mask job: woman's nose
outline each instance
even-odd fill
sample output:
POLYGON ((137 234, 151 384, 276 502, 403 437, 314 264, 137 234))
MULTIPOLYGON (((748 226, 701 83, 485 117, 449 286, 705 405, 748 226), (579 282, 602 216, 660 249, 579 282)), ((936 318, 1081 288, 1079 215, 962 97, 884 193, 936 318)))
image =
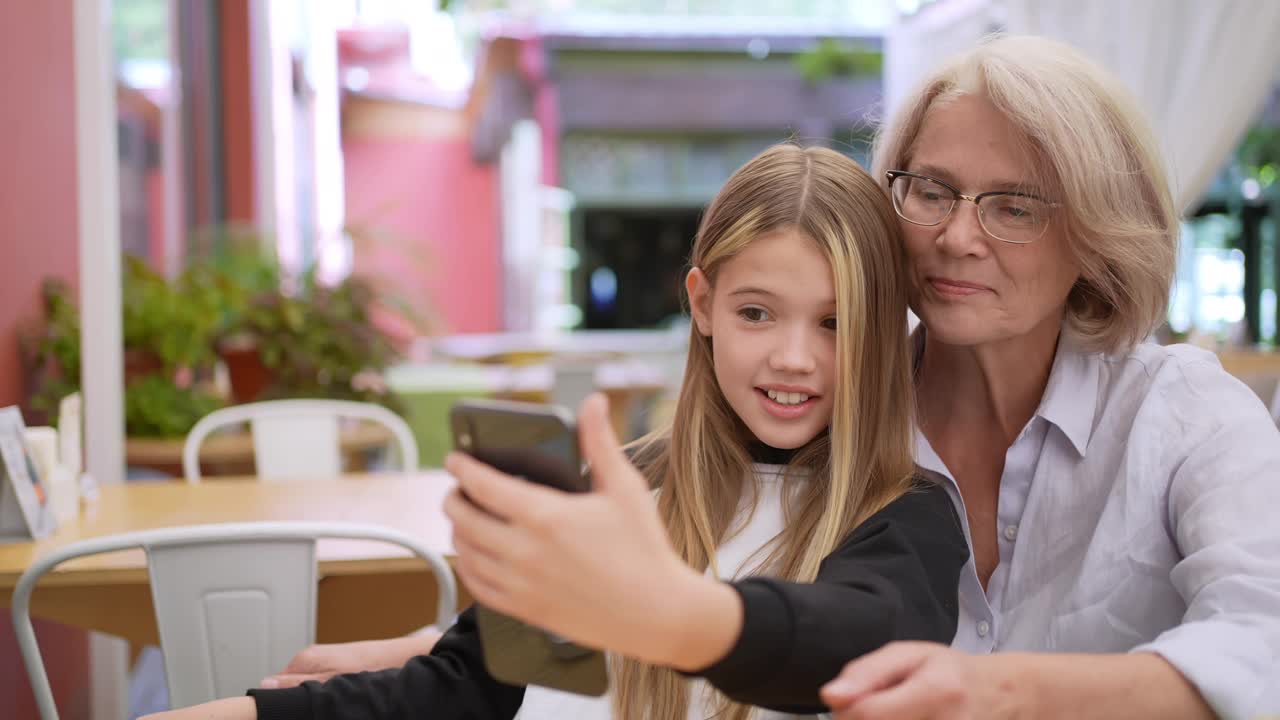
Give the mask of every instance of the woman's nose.
POLYGON ((977 256, 984 256, 990 251, 989 236, 982 225, 979 213, 980 209, 976 203, 961 199, 948 217, 939 227, 939 234, 937 238, 937 246, 946 253, 959 257, 968 255, 977 256))

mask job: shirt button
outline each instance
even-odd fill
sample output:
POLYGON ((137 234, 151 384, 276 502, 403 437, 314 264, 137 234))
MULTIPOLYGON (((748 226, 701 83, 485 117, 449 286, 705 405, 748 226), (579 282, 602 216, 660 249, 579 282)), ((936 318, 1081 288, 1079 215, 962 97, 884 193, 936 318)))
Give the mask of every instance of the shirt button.
POLYGON ((977 631, 979 636, 984 638, 989 634, 990 630, 990 624, 985 620, 979 622, 977 626, 977 631))
POLYGON ((1016 540, 1018 529, 1018 525, 1008 525, 1004 530, 1004 536, 1007 540, 1011 542, 1016 540))

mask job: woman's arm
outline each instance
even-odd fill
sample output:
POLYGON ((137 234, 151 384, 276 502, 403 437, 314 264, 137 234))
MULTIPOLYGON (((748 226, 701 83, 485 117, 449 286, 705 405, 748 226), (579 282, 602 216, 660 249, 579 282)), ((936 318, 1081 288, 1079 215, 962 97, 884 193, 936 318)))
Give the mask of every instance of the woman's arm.
POLYGON ((524 688, 501 683, 490 676, 484 666, 474 607, 462 612, 455 624, 436 643, 431 655, 415 657, 402 667, 383 671, 338 675, 324 683, 308 682, 293 688, 251 690, 260 720, 307 718, 315 720, 341 720, 346 718, 395 719, 410 717, 431 717, 435 720, 484 718, 511 720, 523 700, 524 688))
POLYGON ((1002 653, 986 656, 971 656, 935 643, 896 643, 850 663, 838 678, 823 688, 822 697, 832 710, 835 720, 886 720, 905 717, 929 717, 963 720, 986 718, 993 720, 1210 720, 1217 717, 1188 680, 1159 656, 1144 653, 1106 655, 1002 653))
POLYGON ((433 628, 425 628, 412 634, 395 638, 331 644, 316 644, 299 651, 279 673, 264 678, 261 684, 262 688, 283 688, 294 687, 308 681, 324 682, 336 675, 401 667, 414 657, 429 654, 442 634, 433 628))
POLYGON ((990 656, 986 665, 996 677, 1008 678, 1008 686, 1023 686, 1028 697, 1026 717, 1056 719, 1102 720, 1106 718, 1188 720, 1201 719, 1210 720, 1216 716, 1189 681, 1158 655, 1142 653, 1123 655, 1062 655, 1013 653, 990 656))
POLYGON ((185 708, 143 716, 138 720, 256 720, 258 716, 253 698, 242 696, 241 697, 227 698, 185 708))
POLYGON ((415 657, 402 667, 383 671, 337 675, 324 683, 310 682, 284 689, 256 689, 248 691, 251 697, 225 699, 156 716, 156 720, 292 720, 298 718, 317 720, 431 718, 435 720, 509 720, 514 717, 523 699, 524 688, 503 684, 492 678, 484 667, 473 607, 463 612, 454 626, 436 643, 431 655, 415 657))
POLYGON ((1280 716, 1280 523, 1280 436, 1276 424, 1249 389, 1210 360, 1180 364, 1177 381, 1164 388, 1166 412, 1182 431, 1161 450, 1172 455, 1172 473, 1154 531, 1164 530, 1174 542, 1179 557, 1170 574, 1171 583, 1187 606, 1180 624, 1130 651, 1156 654, 1183 675, 1221 717, 1280 716))

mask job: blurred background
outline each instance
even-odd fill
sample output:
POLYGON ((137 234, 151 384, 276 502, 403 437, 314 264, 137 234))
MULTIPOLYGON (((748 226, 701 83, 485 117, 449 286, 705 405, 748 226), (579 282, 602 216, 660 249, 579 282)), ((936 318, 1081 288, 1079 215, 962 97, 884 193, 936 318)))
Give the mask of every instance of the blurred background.
MULTIPOLYGON (((180 476, 181 441, 199 418, 221 406, 280 398, 336 398, 379 403, 407 419, 426 467, 438 466, 449 444, 445 412, 457 397, 488 396, 574 404, 594 388, 610 393, 619 431, 633 438, 666 417, 679 382, 688 330, 680 295, 691 242, 703 207, 732 171, 767 145, 786 140, 831 146, 867 166, 876 127, 912 83, 940 59, 995 31, 1036 32, 1073 42, 1114 70, 1137 94, 1159 131, 1185 221, 1176 293, 1157 339, 1205 345, 1276 408, 1280 183, 1280 127, 1275 14, 1264 0, 1108 3, 1097 0, 479 0, 6 0, 0 14, 0 405, 20 405, 29 425, 54 423, 63 397, 84 394, 88 469, 101 482, 180 476)), ((49 626, 54 668, 69 708, 91 715, 82 634, 49 626)), ((18 693, 18 659, 0 638, 0 696, 18 693)), ((210 471, 253 472, 248 456, 210 460, 210 471)), ((352 462, 376 466, 379 460, 356 443, 352 462)))

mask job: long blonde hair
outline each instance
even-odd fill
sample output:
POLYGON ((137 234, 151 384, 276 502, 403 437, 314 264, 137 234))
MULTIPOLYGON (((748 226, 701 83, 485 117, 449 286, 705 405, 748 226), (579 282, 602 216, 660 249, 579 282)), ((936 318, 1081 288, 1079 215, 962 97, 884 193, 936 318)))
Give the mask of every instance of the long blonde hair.
MULTIPOLYGON (((771 575, 797 581, 813 581, 821 561, 862 521, 907 490, 912 475, 910 410, 912 406, 906 319, 905 261, 896 218, 881 187, 851 160, 829 149, 778 144, 750 161, 732 176, 703 215, 690 259, 714 285, 719 269, 754 240, 776 230, 793 229, 819 245, 831 264, 837 300, 836 376, 833 415, 829 429, 797 451, 787 471, 803 470, 811 479, 795 484, 784 512, 788 523, 763 564, 771 575)), ((693 326, 686 369, 671 426, 637 442, 632 458, 659 491, 658 508, 676 550, 691 567, 704 571, 714 566, 715 552, 731 530, 750 475, 749 432, 723 396, 714 375, 711 340, 693 326)), ((688 684, 672 670, 614 657, 614 711, 618 720, 667 720, 686 717, 690 701, 688 684)), ((722 699, 721 718, 746 718, 752 709, 722 699)))
POLYGON ((887 186, 885 170, 906 169, 928 114, 959 96, 985 97, 1020 131, 1021 137, 1009 138, 1025 152, 1036 177, 1027 178, 1053 193, 1063 207, 1064 235, 1083 272, 1067 298, 1066 329, 1082 347, 1103 352, 1126 352, 1148 335, 1165 317, 1175 268, 1180 224, 1155 136, 1137 104, 1119 81, 1076 49, 1039 36, 995 36, 940 66, 913 91, 878 135, 874 155, 874 176, 887 186))

